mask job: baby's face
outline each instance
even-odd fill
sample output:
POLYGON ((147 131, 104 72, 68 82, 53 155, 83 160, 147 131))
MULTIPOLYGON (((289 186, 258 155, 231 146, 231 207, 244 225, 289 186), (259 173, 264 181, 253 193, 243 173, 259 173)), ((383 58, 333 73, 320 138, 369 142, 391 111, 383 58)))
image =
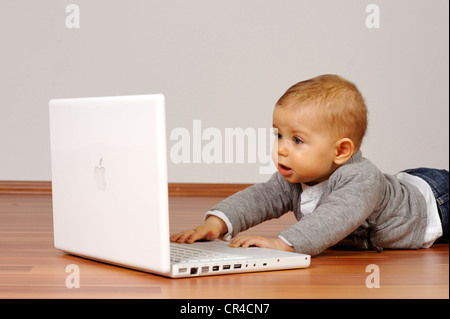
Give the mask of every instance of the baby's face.
POLYGON ((328 179, 337 166, 334 162, 336 145, 337 140, 332 135, 328 127, 317 113, 319 112, 313 107, 304 107, 297 109, 279 106, 276 106, 273 115, 273 125, 275 133, 278 138, 278 142, 275 146, 272 153, 274 162, 280 172, 286 180, 292 183, 301 183, 313 185, 328 179))

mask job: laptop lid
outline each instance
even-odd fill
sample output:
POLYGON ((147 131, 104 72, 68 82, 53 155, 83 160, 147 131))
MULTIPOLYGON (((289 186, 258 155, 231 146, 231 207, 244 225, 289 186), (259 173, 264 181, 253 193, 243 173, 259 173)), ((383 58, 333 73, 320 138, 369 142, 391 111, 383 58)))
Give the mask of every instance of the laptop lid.
POLYGON ((53 202, 54 244, 55 248, 74 254, 162 274, 170 273, 170 260, 165 119, 165 109, 164 96, 160 94, 131 96, 64 99, 57 99, 49 101, 53 202))

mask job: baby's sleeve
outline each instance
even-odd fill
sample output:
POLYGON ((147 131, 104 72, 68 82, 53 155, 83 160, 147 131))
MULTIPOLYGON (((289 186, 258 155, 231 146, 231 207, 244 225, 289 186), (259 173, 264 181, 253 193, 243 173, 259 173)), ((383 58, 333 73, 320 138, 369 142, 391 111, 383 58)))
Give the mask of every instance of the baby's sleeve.
POLYGON ((240 232, 268 220, 279 217, 293 209, 292 198, 292 187, 278 172, 271 176, 270 180, 264 183, 256 184, 227 198, 212 208, 212 211, 216 210, 222 212, 228 219, 231 225, 232 232, 230 232, 233 238, 240 232))
POLYGON ((334 190, 320 201, 314 212, 305 216, 299 221, 280 233, 281 237, 282 236, 292 244, 297 252, 308 254, 314 256, 320 254, 323 250, 336 244, 357 229, 376 209, 379 205, 379 201, 382 200, 379 195, 383 179, 370 175, 371 171, 366 174, 359 174, 358 172, 336 175, 328 182, 334 190))

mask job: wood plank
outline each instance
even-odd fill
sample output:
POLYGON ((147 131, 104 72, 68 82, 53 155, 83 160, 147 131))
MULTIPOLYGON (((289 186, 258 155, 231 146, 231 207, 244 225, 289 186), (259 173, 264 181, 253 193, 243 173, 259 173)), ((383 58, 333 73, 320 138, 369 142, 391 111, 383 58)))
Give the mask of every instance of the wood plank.
MULTIPOLYGON (((169 183, 168 188, 169 196, 229 196, 252 185, 253 184, 237 184, 191 183, 169 183)), ((0 181, 0 194, 19 194, 23 195, 32 194, 37 194, 48 195, 52 193, 51 182, 49 181, 0 181)))
POLYGON ((222 184, 200 183, 169 183, 169 196, 178 196, 199 197, 203 197, 210 196, 214 197, 218 196, 223 197, 227 197, 248 187, 253 184, 222 184))
POLYGON ((41 194, 46 195, 51 194, 51 181, 0 181, 0 194, 41 194))

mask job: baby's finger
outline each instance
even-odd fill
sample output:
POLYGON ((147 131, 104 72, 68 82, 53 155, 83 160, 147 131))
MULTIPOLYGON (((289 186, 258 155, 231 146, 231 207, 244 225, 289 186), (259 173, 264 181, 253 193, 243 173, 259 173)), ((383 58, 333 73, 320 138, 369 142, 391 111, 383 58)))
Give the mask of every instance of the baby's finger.
POLYGON ((187 240, 188 243, 192 243, 198 240, 206 239, 208 234, 208 231, 204 229, 200 228, 196 228, 187 240))
POLYGON ((247 248, 251 246, 254 246, 263 248, 267 248, 269 247, 266 238, 259 236, 240 236, 242 237, 238 237, 231 241, 230 246, 233 247, 240 247, 247 248))
POLYGON ((170 241, 172 242, 176 242, 177 240, 181 235, 181 233, 175 233, 177 234, 172 234, 170 237, 170 241))
POLYGON ((248 238, 244 236, 240 236, 233 239, 232 240, 230 243, 230 246, 233 247, 237 248, 238 247, 244 247, 243 245, 247 242, 248 238))
POLYGON ((176 234, 176 236, 174 236, 174 241, 180 243, 185 243, 186 241, 193 232, 192 229, 191 231, 187 231, 176 234))

